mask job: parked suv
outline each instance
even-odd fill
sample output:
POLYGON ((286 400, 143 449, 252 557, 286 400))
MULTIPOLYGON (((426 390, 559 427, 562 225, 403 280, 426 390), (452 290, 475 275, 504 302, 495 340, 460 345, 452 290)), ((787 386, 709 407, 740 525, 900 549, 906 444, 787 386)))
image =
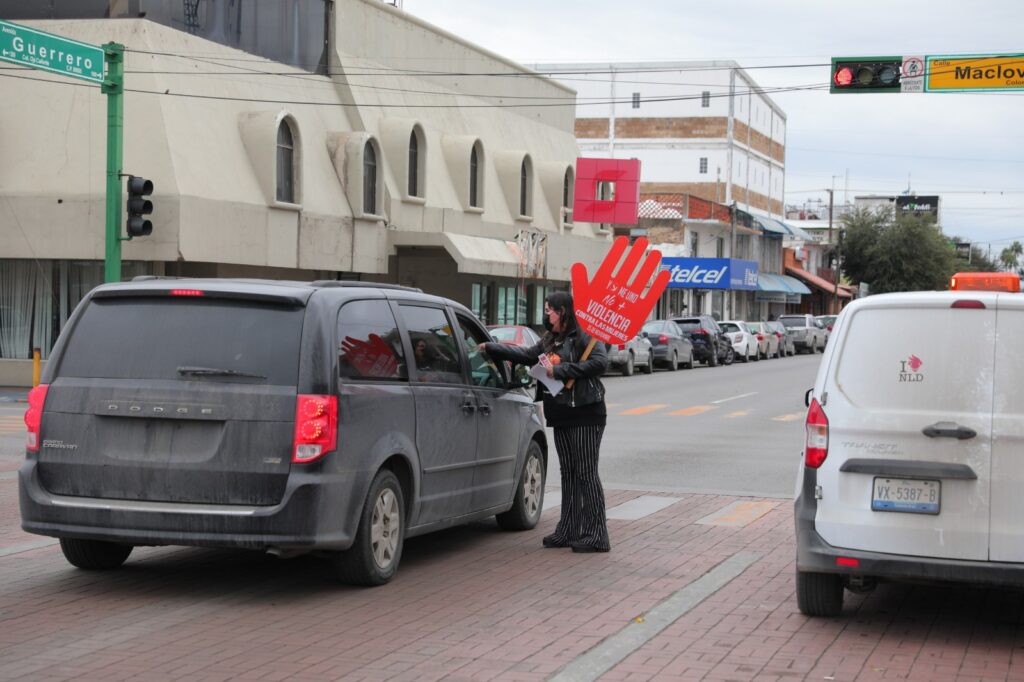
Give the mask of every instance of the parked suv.
POLYGON ((680 328, 690 336, 692 342, 694 355, 697 360, 713 367, 722 364, 728 365, 732 363, 734 358, 734 350, 729 339, 712 316, 704 314, 686 317, 673 318, 680 328))
POLYGON ((797 537, 796 587, 799 607, 806 615, 836 615, 841 611, 844 587, 863 592, 881 579, 953 580, 979 584, 1024 586, 1024 499, 1020 491, 1024 471, 1024 365, 1020 361, 1020 340, 1024 335, 1024 295, 982 290, 875 295, 852 302, 839 317, 809 398, 805 460, 799 471, 795 509, 797 537))
POLYGON ((547 448, 541 420, 532 399, 504 363, 495 364, 477 345, 491 339, 471 312, 457 303, 408 288, 382 284, 140 278, 134 282, 100 286, 84 298, 61 333, 39 386, 29 394, 27 459, 18 473, 23 529, 58 538, 67 561, 83 569, 113 568, 124 562, 135 545, 183 545, 250 548, 285 556, 315 551, 329 555, 335 576, 352 584, 375 585, 387 582, 397 570, 405 538, 493 515, 504 529, 529 529, 541 515, 547 448))
POLYGON ((797 352, 805 351, 811 353, 824 349, 826 344, 824 327, 813 315, 805 314, 780 315, 778 321, 784 325, 792 338, 794 346, 797 352))

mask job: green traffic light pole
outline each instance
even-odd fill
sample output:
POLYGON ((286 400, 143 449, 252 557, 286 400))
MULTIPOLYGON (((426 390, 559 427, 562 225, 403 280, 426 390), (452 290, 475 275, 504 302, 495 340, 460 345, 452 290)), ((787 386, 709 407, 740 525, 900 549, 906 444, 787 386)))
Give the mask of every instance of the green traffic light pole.
POLYGON ((111 42, 103 45, 107 75, 100 89, 107 97, 107 151, 106 174, 106 225, 105 234, 106 240, 104 279, 106 283, 121 281, 121 200, 121 173, 123 157, 123 114, 124 46, 111 42))

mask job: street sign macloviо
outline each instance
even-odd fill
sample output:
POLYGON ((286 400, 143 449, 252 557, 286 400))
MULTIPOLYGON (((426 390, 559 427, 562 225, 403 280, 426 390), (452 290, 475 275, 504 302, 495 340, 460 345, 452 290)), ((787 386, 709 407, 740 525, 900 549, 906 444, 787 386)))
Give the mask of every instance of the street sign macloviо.
POLYGON ((104 52, 101 47, 90 45, 8 22, 0 21, 0 60, 19 64, 97 83, 102 83, 104 79, 104 52))

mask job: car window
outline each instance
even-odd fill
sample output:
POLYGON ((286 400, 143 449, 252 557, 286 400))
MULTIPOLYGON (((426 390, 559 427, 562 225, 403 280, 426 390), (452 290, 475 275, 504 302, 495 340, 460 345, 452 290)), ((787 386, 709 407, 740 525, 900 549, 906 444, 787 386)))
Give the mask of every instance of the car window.
POLYGON ((701 328, 701 323, 697 320, 677 320, 675 322, 680 329, 685 332, 695 330, 701 328))
POLYGON ((342 307, 338 316, 338 362, 339 374, 342 379, 361 381, 394 380, 408 380, 408 373, 400 337, 392 310, 385 299, 351 301, 342 307))
POLYGON ((413 351, 412 364, 416 371, 416 380, 421 381, 447 383, 464 383, 459 355, 450 323, 444 311, 438 308, 412 305, 401 305, 400 309, 408 332, 413 351))
POLYGON ((653 321, 644 324, 641 330, 650 333, 648 334, 660 333, 664 330, 664 322, 660 321, 653 321))
POLYGON ((789 328, 798 327, 803 327, 807 326, 806 320, 803 318, 794 318, 780 317, 778 321, 782 323, 785 327, 789 328))
POLYGON ((137 296, 133 297, 92 299, 68 339, 58 370, 60 376, 86 378, 192 380, 229 381, 263 382, 275 385, 297 385, 304 308, 210 297, 137 296), (183 368, 221 372, 203 375, 183 368))
POLYGON ((529 347, 535 345, 541 341, 539 335, 531 329, 527 328, 523 331, 527 339, 529 347))
POLYGON ((736 324, 727 322, 724 322, 720 324, 722 331, 727 332, 735 332, 742 331, 740 327, 736 324))
POLYGON ((467 318, 457 314, 457 319, 462 343, 469 361, 471 382, 477 386, 495 388, 500 388, 506 383, 497 365, 485 351, 479 350, 479 345, 487 341, 486 334, 467 318))
POLYGON ((517 335, 517 330, 513 327, 496 327, 489 330, 490 334, 496 341, 507 342, 514 342, 517 335))
POLYGON ((751 332, 760 332, 763 330, 760 323, 749 322, 747 326, 751 332))

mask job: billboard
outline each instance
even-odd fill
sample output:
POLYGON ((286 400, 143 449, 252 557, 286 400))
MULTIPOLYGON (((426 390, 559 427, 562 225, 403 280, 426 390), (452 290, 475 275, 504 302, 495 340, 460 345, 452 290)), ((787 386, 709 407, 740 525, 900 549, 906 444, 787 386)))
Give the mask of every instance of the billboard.
POLYGON ((758 263, 754 261, 722 258, 699 258, 663 257, 661 269, 670 272, 668 288, 740 290, 757 290, 758 263))

